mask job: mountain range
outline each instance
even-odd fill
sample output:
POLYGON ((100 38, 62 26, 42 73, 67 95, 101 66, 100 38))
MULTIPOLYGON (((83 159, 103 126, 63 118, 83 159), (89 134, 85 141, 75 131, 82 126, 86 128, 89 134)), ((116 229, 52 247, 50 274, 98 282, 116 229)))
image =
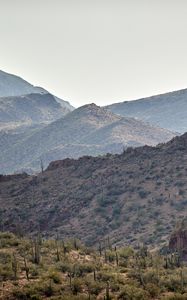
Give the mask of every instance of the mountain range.
POLYGON ((175 136, 187 131, 187 89, 133 101, 127 101, 110 105, 105 107, 100 107, 93 104, 89 104, 76 109, 67 102, 58 98, 42 88, 36 87, 17 76, 0 71, 0 149, 1 153, 0 162, 0 172, 4 174, 25 171, 31 173, 39 171, 41 162, 46 167, 51 161, 66 158, 78 158, 84 155, 91 155, 95 156, 110 153, 120 153, 128 147, 136 147, 144 145, 154 146, 160 143, 165 143, 175 136))
POLYGON ((0 137, 0 147, 1 155, 0 162, 2 173, 11 173, 20 170, 27 170, 32 169, 36 171, 40 170, 40 161, 42 160, 45 167, 53 160, 69 157, 76 158, 86 155, 92 155, 97 156, 108 152, 115 153, 121 153, 123 148, 140 146, 145 144, 150 145, 155 145, 169 140, 176 135, 168 130, 152 126, 136 119, 118 116, 109 111, 94 104, 89 104, 75 110, 63 117, 53 122, 46 126, 39 128, 31 128, 25 132, 18 134, 14 134, 1 132, 0 137))

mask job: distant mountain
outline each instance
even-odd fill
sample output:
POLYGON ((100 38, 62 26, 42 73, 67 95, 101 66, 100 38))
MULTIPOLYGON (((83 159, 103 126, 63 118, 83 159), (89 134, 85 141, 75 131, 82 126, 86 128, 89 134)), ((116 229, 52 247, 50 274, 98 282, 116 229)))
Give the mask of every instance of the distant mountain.
POLYGON ((48 93, 43 94, 37 93, 39 94, 33 93, 35 94, 21 95, 23 96, 1 97, 0 100, 0 129, 8 127, 9 128, 16 126, 21 126, 25 125, 25 126, 43 123, 49 123, 56 120, 61 117, 70 112, 70 111, 66 106, 62 106, 57 102, 55 97, 48 93))
POLYGON ((70 157, 77 158, 83 155, 95 155, 104 154, 108 152, 117 153, 121 153, 123 149, 132 146, 134 147, 142 145, 155 145, 170 140, 175 134, 165 129, 157 128, 131 118, 126 118, 116 115, 109 111, 94 104, 90 104, 79 108, 54 122, 40 129, 35 129, 29 130, 28 135, 25 133, 12 137, 11 133, 0 135, 0 145, 4 145, 0 149, 1 153, 0 162, 1 168, 1 172, 6 173, 10 173, 22 169, 33 168, 38 171, 40 167, 40 160, 42 159, 46 167, 50 161, 70 157), (15 142, 9 142, 13 140, 15 142))
POLYGON ((0 117, 1 127, 3 127, 3 123, 11 123, 9 124, 4 124, 4 127, 13 127, 15 121, 17 126, 19 122, 24 123, 36 123, 53 121, 61 117, 74 109, 68 102, 58 98, 50 94, 44 89, 40 87, 36 87, 19 77, 2 71, 0 71, 0 117), (41 112, 41 117, 38 116, 41 112), (59 112, 56 111, 59 110, 59 112))
MULTIPOLYGON (((37 234, 39 227, 43 236, 54 236, 58 233, 59 237, 64 238, 73 237, 80 238, 89 244, 98 246, 98 242, 109 237, 112 244, 135 244, 144 243, 157 247, 165 244, 177 221, 187 216, 187 162, 186 158, 187 140, 187 133, 171 140, 166 144, 162 144, 156 147, 145 146, 137 148, 130 148, 119 155, 110 154, 98 157, 85 156, 77 160, 69 159, 51 162, 46 170, 36 176, 29 176, 25 174, 4 176, 0 176, 0 223, 4 230, 15 230, 21 227, 26 233, 37 234)), ((80 110, 76 112, 76 116, 82 114, 80 110)), ((90 123, 95 124, 94 118, 90 123)), ((108 120, 113 117, 109 115, 108 120)))
POLYGON ((177 91, 168 93, 141 99, 132 101, 127 101, 110 105, 105 108, 110 110, 114 113, 123 116, 136 118, 150 123, 151 124, 165 128, 172 131, 183 133, 187 131, 187 89, 177 91))
POLYGON ((15 75, 11 74, 5 72, 0 70, 0 97, 18 96, 35 93, 47 93, 47 91, 42 88, 38 87, 36 87, 32 85, 23 79, 15 75))

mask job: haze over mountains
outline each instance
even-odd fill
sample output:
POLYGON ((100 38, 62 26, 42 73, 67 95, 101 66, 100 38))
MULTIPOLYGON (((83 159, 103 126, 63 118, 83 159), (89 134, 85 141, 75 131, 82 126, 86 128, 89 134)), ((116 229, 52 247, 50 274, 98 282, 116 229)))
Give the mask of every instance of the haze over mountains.
POLYGON ((140 120, 146 121, 155 126, 158 126, 176 132, 183 133, 187 131, 187 88, 182 90, 176 91, 168 93, 150 97, 132 101, 127 101, 106 106, 106 108, 110 110, 114 113, 124 116, 136 118, 140 120))
POLYGON ((19 77, 0 71, 0 149, 1 153, 0 162, 1 173, 8 173, 19 172, 23 170, 30 172, 36 172, 40 170, 40 161, 42 160, 45 167, 52 161, 69 157, 76 158, 86 155, 91 155, 95 156, 110 153, 121 153, 123 148, 147 145, 154 146, 168 141, 179 133, 183 133, 187 128, 187 90, 183 90, 134 101, 124 102, 111 105, 104 108, 91 104, 75 109, 67 102, 52 95, 42 88, 34 86, 19 77))
POLYGON ((29 169, 40 170, 40 161, 42 158, 45 167, 53 160, 69 157, 77 158, 84 155, 93 155, 95 156, 109 152, 116 153, 121 153, 124 147, 146 145, 153 145, 170 140, 175 134, 167 130, 151 126, 143 122, 130 118, 126 118, 118 116, 103 108, 99 107, 94 104, 90 104, 77 109, 63 117, 40 129, 30 130, 26 133, 20 134, 16 137, 5 133, 0 134, 0 145, 4 145, 0 149, 2 154, 0 160, 3 172, 8 173, 22 169, 29 169))
POLYGON ((51 122, 61 117, 69 112, 73 110, 73 107, 66 101, 60 99, 52 95, 48 92, 42 88, 34 86, 17 76, 0 71, 0 130, 5 129, 12 129, 33 125, 47 123, 51 122))
POLYGON ((36 87, 34 86, 29 83, 23 79, 15 75, 7 73, 1 70, 0 71, 0 97, 18 96, 35 93, 46 93, 46 90, 42 89, 44 88, 36 87))
POLYGON ((61 106, 61 104, 57 102, 54 96, 48 93, 46 94, 31 94, 19 96, 0 98, 0 129, 6 128, 6 127, 10 129, 16 127, 28 126, 32 125, 49 123, 61 117, 71 111, 66 107, 61 106))

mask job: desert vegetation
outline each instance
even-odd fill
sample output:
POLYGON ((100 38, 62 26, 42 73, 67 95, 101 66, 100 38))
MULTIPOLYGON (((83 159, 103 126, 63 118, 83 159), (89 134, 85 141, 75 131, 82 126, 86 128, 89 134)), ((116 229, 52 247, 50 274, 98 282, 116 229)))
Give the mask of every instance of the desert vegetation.
POLYGON ((140 245, 135 249, 129 246, 117 248, 112 246, 109 238, 98 243, 97 247, 91 248, 84 246, 78 239, 61 240, 57 235, 55 240, 45 239, 39 234, 34 238, 19 237, 7 232, 0 232, 0 299, 16 299, 20 300, 29 299, 33 299, 37 300, 42 299, 64 299, 68 300, 73 299, 94 299, 107 300, 111 299, 130 300, 163 299, 161 300, 187 299, 187 268, 181 260, 178 252, 170 253, 163 249, 162 254, 158 251, 149 251, 145 245, 140 245))

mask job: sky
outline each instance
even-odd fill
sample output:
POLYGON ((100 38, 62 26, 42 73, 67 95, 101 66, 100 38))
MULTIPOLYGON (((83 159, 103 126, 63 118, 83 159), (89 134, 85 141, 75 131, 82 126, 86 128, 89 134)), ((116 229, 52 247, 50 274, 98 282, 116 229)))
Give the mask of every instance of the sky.
POLYGON ((187 0, 31 0, 0 0, 0 69, 20 76, 34 85, 41 86, 62 99, 70 101, 76 107, 88 103, 94 102, 99 105, 104 105, 116 102, 135 99, 180 89, 187 87, 187 0))

